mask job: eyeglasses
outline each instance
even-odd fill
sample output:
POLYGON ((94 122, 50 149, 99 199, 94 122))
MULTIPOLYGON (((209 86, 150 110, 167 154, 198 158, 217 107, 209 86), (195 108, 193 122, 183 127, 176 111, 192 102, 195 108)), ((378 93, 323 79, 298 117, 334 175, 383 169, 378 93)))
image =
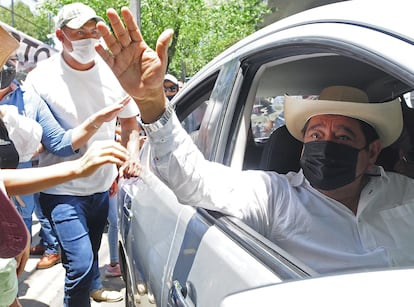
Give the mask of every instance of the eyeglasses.
POLYGON ((16 62, 20 61, 19 60, 17 55, 15 56, 13 56, 9 57, 7 61, 16 62))
POLYGON ((164 87, 164 92, 171 91, 169 92, 174 92, 178 90, 178 86, 173 85, 173 86, 168 87, 164 87))

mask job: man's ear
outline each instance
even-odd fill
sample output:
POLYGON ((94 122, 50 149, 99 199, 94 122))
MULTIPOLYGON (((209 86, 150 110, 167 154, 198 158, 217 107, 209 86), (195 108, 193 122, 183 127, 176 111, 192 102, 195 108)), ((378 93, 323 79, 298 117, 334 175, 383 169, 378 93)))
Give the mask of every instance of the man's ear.
POLYGON ((369 144, 369 149, 368 147, 369 153, 369 164, 373 166, 376 162, 379 155, 382 149, 381 143, 379 139, 377 139, 369 144))
POLYGON ((60 28, 59 28, 55 30, 55 34, 58 40, 63 43, 63 39, 64 39, 62 31, 60 28))

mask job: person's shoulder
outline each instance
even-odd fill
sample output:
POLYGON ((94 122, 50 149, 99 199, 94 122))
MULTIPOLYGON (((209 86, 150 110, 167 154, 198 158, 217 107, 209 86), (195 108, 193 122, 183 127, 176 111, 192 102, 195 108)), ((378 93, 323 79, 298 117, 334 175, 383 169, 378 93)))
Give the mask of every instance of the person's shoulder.
POLYGON ((36 66, 32 71, 28 73, 28 76, 38 74, 38 73, 45 74, 45 71, 49 69, 49 67, 55 65, 55 63, 60 61, 60 53, 57 53, 44 60, 37 62, 36 66))
POLYGON ((20 84, 20 89, 22 90, 23 94, 23 98, 25 103, 30 102, 28 101, 32 102, 35 100, 41 100, 41 98, 40 96, 33 87, 33 85, 32 84, 28 82, 24 82, 21 86, 20 84))

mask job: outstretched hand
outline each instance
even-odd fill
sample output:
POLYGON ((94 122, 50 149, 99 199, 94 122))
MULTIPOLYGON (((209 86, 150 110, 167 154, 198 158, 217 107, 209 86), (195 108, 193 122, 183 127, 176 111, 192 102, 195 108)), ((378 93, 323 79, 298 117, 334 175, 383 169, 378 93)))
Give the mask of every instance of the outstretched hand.
POLYGON ((73 161, 78 164, 76 168, 80 177, 85 177, 92 175, 101 165, 108 163, 113 163, 120 166, 129 158, 129 156, 127 149, 117 142, 112 140, 110 141, 95 141, 82 157, 78 159, 73 161))
POLYGON ((125 7, 121 9, 121 11, 124 23, 114 9, 108 9, 107 14, 114 33, 111 33, 108 27, 102 22, 98 22, 97 28, 105 42, 107 46, 107 50, 101 45, 96 46, 96 50, 112 70, 125 90, 137 103, 141 113, 141 117, 144 122, 153 122, 164 112, 166 99, 163 89, 163 82, 168 60, 168 44, 174 32, 170 29, 164 31, 158 39, 156 46, 155 51, 149 47, 143 39, 141 33, 133 16, 129 9, 125 7))
POLYGON ((123 100, 123 101, 118 103, 112 104, 102 109, 97 112, 92 116, 92 120, 95 124, 99 124, 99 125, 105 122, 108 122, 112 120, 117 117, 118 113, 130 102, 130 98, 128 95, 128 97, 123 100))

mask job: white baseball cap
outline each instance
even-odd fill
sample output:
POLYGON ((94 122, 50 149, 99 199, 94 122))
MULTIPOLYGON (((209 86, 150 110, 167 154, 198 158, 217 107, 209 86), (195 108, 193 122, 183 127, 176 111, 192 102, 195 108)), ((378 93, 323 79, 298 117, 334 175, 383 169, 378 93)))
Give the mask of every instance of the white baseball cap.
POLYGON ((81 28, 84 24, 90 20, 100 21, 104 21, 104 19, 98 16, 94 10, 90 7, 82 3, 76 2, 74 3, 68 4, 62 7, 57 16, 56 28, 60 28, 66 26, 73 29, 77 29, 81 28))

